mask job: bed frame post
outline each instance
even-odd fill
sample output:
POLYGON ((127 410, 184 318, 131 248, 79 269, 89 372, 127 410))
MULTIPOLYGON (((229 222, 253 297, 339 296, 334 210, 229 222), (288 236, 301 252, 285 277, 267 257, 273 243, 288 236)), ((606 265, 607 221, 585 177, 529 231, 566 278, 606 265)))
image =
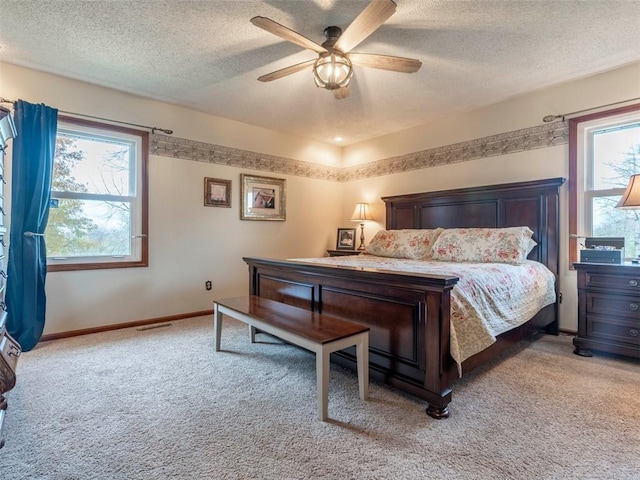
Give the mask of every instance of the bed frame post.
POLYGON ((449 372, 451 361, 449 354, 450 348, 450 296, 451 288, 440 291, 429 291, 426 295, 425 310, 423 314, 425 321, 425 360, 426 364, 424 384, 424 388, 428 393, 427 398, 428 406, 426 410, 427 414, 436 419, 441 419, 449 417, 449 410, 448 406, 452 397, 449 372))

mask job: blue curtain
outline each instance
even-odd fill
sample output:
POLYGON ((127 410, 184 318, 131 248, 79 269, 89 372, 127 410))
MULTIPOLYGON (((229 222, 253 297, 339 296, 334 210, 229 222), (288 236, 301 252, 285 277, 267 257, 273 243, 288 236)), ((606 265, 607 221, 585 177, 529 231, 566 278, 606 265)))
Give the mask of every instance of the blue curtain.
POLYGON ((8 257, 6 302, 7 306, 7 330, 20 344, 24 351, 29 351, 36 345, 44 330, 46 301, 45 290, 46 266, 46 253, 44 233, 48 221, 51 192, 51 182, 57 130, 57 110, 43 105, 35 105, 18 99, 15 105, 14 117, 17 134, 12 146, 11 219, 8 257))

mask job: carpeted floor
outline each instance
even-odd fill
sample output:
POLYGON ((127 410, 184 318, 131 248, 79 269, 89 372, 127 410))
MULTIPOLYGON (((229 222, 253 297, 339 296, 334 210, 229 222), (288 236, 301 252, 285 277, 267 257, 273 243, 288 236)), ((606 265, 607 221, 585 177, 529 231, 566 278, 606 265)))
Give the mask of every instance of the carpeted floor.
POLYGON ((17 386, 7 394, 9 409, 5 427, 6 446, 0 451, 0 479, 348 479, 638 479, 640 474, 640 361, 601 355, 588 359, 572 355, 571 336, 547 337, 524 343, 498 361, 469 374, 455 384, 450 419, 438 421, 426 416, 422 401, 372 381, 369 402, 359 400, 355 374, 332 364, 328 423, 317 421, 314 354, 259 334, 260 344, 250 345, 245 325, 225 318, 221 353, 212 352, 211 317, 174 322, 171 326, 141 331, 128 329, 43 343, 20 358, 17 386))

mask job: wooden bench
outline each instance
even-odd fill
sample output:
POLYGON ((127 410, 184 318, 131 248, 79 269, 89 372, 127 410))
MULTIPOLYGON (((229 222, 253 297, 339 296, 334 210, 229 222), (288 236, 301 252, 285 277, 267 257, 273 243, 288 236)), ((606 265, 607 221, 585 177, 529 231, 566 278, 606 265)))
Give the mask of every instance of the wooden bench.
POLYGON ((361 400, 367 400, 369 387, 369 327, 256 296, 242 296, 214 301, 214 329, 215 351, 220 351, 222 316, 224 314, 237 319, 249 325, 250 341, 255 344, 255 334, 257 329, 314 352, 316 356, 318 415, 320 420, 325 421, 328 415, 328 390, 331 353, 351 346, 356 346, 359 393, 361 400))

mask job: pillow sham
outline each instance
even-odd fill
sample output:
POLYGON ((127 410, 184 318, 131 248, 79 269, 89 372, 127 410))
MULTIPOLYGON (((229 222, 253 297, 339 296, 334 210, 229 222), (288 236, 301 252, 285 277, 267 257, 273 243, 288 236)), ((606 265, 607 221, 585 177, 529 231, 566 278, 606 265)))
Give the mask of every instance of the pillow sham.
POLYGON ((441 261, 491 263, 498 263, 521 264, 526 260, 529 251, 530 241, 533 233, 527 226, 521 227, 495 228, 469 228, 445 229, 438 238, 433 247, 433 259, 441 261))
POLYGON ((422 260, 431 259, 433 255, 433 245, 436 240, 443 230, 441 227, 434 229, 414 229, 392 230, 381 230, 377 232, 365 249, 364 253, 383 257, 398 258, 405 258, 417 260, 422 260))

